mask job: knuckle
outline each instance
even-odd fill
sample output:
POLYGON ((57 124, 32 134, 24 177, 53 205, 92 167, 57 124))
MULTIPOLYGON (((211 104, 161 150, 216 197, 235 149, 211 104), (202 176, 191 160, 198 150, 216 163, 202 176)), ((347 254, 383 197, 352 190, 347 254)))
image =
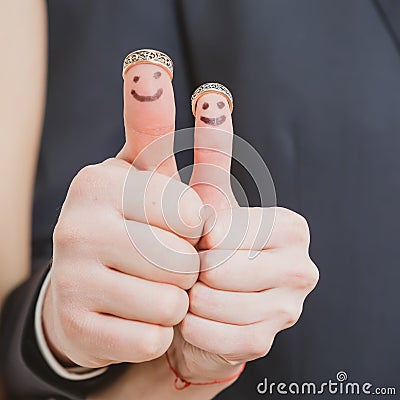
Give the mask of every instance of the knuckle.
POLYGON ((70 188, 70 193, 84 194, 87 190, 91 189, 98 183, 100 176, 100 171, 99 171, 101 167, 98 165, 89 165, 82 168, 75 176, 72 181, 70 188))
POLYGON ((283 304, 282 304, 277 311, 278 317, 281 321, 283 321, 285 328, 291 327, 292 326, 297 322, 300 317, 302 310, 302 304, 298 305, 297 303, 288 302, 283 304))
POLYGON ((65 217, 61 216, 57 223, 54 229, 53 234, 53 241, 56 247, 61 247, 68 246, 76 244, 82 243, 82 233, 79 228, 77 224, 74 223, 71 219, 64 216, 65 217))
POLYGON ((158 136, 164 135, 171 134, 175 131, 175 126, 174 122, 168 123, 160 123, 159 119, 155 118, 152 124, 148 126, 143 126, 132 129, 132 132, 143 135, 158 136))
POLYGON ((173 333, 173 328, 168 328, 154 325, 149 328, 140 344, 140 351, 145 359, 149 360, 154 359, 159 357, 165 353, 169 347, 172 341, 173 333))
POLYGON ((119 158, 116 158, 112 157, 107 159, 106 159, 99 164, 104 166, 113 168, 114 169, 123 169, 124 171, 128 170, 131 166, 130 164, 119 158))
POLYGON ((311 260, 305 264, 298 265, 290 270, 288 276, 288 280, 289 286, 298 288, 302 289, 306 289, 311 291, 316 285, 319 279, 319 273, 318 269, 311 260))
POLYGON ((96 224, 92 224, 91 225, 89 215, 87 221, 82 221, 78 214, 75 214, 72 210, 67 213, 63 212, 56 225, 53 232, 53 240, 55 252, 55 256, 60 250, 64 249, 68 250, 72 248, 78 249, 82 255, 88 253, 94 244, 99 244, 99 240, 105 235, 102 235, 103 230, 93 228, 97 223, 97 227, 100 220, 98 218, 96 224))
POLYGON ((283 226, 286 231, 289 238, 292 243, 297 243, 303 245, 308 246, 310 239, 310 233, 308 223, 304 217, 297 213, 288 209, 282 208, 278 208, 277 215, 277 219, 282 221, 283 226))
POLYGON ((186 291, 176 287, 171 287, 171 290, 164 296, 162 300, 161 311, 161 319, 164 324, 168 326, 173 326, 179 323, 185 316, 189 306, 189 299, 186 291))
POLYGON ((251 335, 251 340, 248 341, 248 347, 246 356, 249 360, 256 359, 263 357, 270 351, 272 344, 273 340, 264 334, 260 334, 258 331, 254 330, 251 335))
POLYGON ((263 345, 260 349, 260 351, 257 358, 260 358, 266 356, 269 352, 270 351, 273 344, 273 338, 265 340, 265 341, 263 345))
POLYGON ((254 345, 253 351, 254 352, 250 353, 250 359, 258 359, 263 357, 267 355, 269 352, 271 348, 272 344, 266 343, 266 341, 265 341, 256 347, 254 345))
POLYGON ((76 201, 88 200, 95 204, 104 199, 115 202, 116 198, 121 196, 122 185, 124 181, 125 173, 120 172, 121 169, 112 167, 106 164, 96 164, 86 166, 79 171, 72 181, 68 192, 67 199, 72 199, 76 201))
POLYGON ((116 223, 118 220, 114 213, 102 212, 104 208, 96 209, 71 209, 67 210, 63 209, 53 231, 53 241, 56 252, 61 249, 78 248, 81 254, 88 254, 94 248, 101 248, 108 245, 111 237, 120 235, 121 230, 116 223))
POLYGON ((318 267, 311 261, 309 269, 309 273, 308 288, 311 290, 313 290, 316 286, 319 280, 320 275, 318 267))
POLYGON ((196 283, 198 275, 194 273, 189 273, 185 274, 179 274, 179 276, 177 277, 175 282, 176 284, 177 285, 183 289, 188 290, 196 283))

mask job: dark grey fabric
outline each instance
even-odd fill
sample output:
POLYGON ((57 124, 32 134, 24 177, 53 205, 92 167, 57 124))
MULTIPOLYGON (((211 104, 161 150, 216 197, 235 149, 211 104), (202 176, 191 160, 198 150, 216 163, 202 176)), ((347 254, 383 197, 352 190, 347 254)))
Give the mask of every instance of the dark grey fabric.
POLYGON ((400 57, 398 44, 400 28, 400 2, 357 0, 248 0, 156 1, 58 0, 49 2, 50 61, 47 108, 36 187, 33 230, 35 257, 51 257, 51 232, 70 181, 81 167, 114 155, 123 144, 121 60, 132 49, 148 47, 168 52, 176 64, 174 82, 177 104, 177 128, 192 126, 189 98, 194 86, 205 81, 220 81, 231 89, 235 98, 234 124, 236 134, 250 142, 267 162, 275 182, 279 205, 293 209, 308 218, 312 236, 311 255, 322 273, 318 287, 306 302, 302 318, 295 327, 278 335, 272 350, 266 358, 249 364, 238 382, 217 398, 224 399, 257 399, 256 385, 265 377, 274 382, 329 381, 340 370, 346 371, 351 381, 370 381, 376 386, 399 386, 398 372, 400 367, 398 292, 400 248, 398 242, 400 191, 399 173, 400 169, 400 57))
POLYGON ((103 375, 88 380, 75 382, 61 378, 52 371, 43 358, 38 348, 34 331, 34 310, 41 285, 49 269, 48 263, 35 269, 31 277, 8 297, 1 318, 0 330, 2 339, 0 344, 1 373, 11 398, 27 400, 55 398, 62 399, 78 400, 84 398, 85 394, 90 393, 110 380, 114 380, 116 376, 123 372, 124 364, 112 367, 103 375))

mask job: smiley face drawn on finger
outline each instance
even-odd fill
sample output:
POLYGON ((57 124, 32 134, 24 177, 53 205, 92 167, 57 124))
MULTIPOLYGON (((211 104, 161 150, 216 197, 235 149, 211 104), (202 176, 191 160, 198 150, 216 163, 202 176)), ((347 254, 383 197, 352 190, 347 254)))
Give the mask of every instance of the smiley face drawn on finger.
MULTIPOLYGON (((200 120, 206 124, 209 125, 214 126, 218 126, 222 124, 227 120, 226 115, 223 114, 217 117, 212 117, 200 116, 200 120)), ((222 109, 227 107, 224 101, 219 101, 215 104, 218 109, 222 109)), ((201 109, 206 110, 210 108, 210 103, 205 101, 202 104, 201 109)))
MULTIPOLYGON (((144 95, 140 94, 134 89, 131 90, 131 94, 135 100, 142 102, 152 102, 157 100, 161 97, 163 93, 163 89, 159 88, 153 95, 144 95)), ((162 72, 160 71, 156 71, 155 73, 154 71, 152 78, 154 79, 158 79, 162 76, 162 72)), ((137 75, 135 75, 132 80, 133 80, 134 84, 139 82, 141 76, 137 75)))

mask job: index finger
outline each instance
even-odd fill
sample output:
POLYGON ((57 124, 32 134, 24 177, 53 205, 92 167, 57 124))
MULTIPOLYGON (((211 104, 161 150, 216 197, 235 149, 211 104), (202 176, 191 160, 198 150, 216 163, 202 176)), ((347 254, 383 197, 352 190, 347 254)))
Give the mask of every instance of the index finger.
POLYGON ((231 114, 233 106, 232 96, 226 87, 218 83, 207 83, 200 86, 194 93, 192 97, 193 112, 195 116, 194 151, 194 163, 190 186, 198 193, 204 204, 209 205, 216 210, 226 209, 238 206, 232 191, 230 179, 231 160, 232 156, 233 128, 231 114))
POLYGON ((177 175, 177 169, 173 151, 173 144, 175 120, 175 106, 172 82, 173 65, 171 59, 165 54, 159 51, 143 49, 134 52, 125 57, 123 74, 124 80, 124 119, 126 138, 126 143, 117 157, 129 162, 141 170, 155 170, 169 176, 177 175))

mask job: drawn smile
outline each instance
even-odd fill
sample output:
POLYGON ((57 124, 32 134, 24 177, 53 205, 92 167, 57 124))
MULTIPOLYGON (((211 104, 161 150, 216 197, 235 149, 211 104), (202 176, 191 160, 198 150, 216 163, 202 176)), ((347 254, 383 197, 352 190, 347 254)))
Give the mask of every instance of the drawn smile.
POLYGON ((161 88, 157 90, 157 91, 154 95, 148 96, 144 96, 139 94, 134 90, 131 91, 131 95, 137 100, 141 102, 150 102, 155 101, 159 99, 163 93, 163 89, 161 88))
POLYGON ((227 116, 223 115, 215 118, 210 118, 202 116, 201 115, 200 120, 206 124, 214 126, 216 126, 220 125, 225 122, 227 116))

